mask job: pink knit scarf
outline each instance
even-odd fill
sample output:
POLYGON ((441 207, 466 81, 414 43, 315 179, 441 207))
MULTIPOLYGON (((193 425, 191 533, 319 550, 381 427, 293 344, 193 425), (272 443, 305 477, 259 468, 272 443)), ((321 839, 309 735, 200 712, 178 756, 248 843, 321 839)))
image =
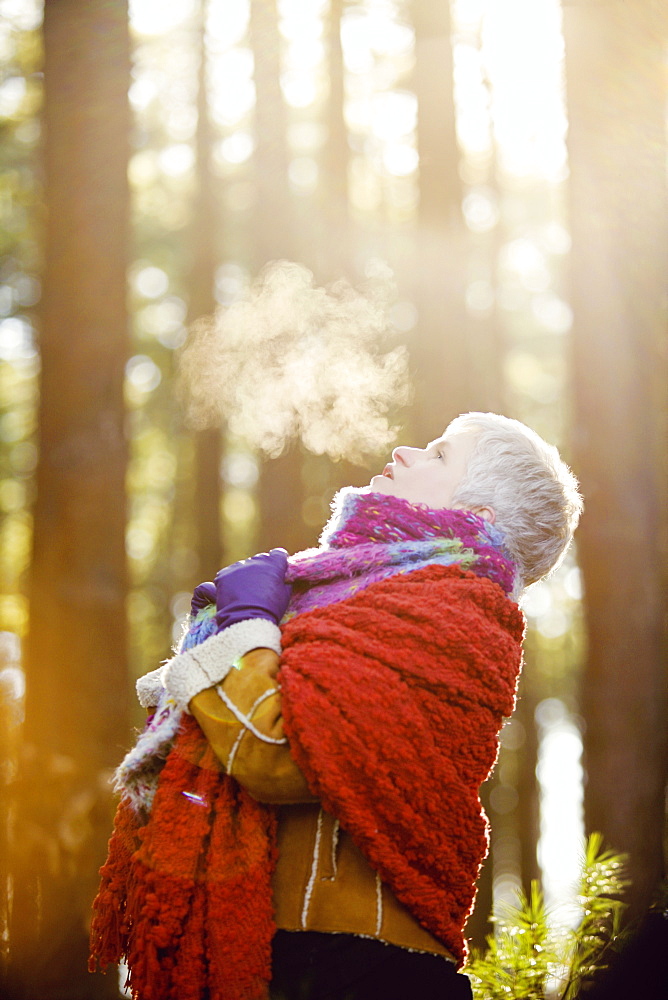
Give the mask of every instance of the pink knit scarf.
POLYGON ((489 578, 500 585, 506 594, 511 593, 515 579, 515 568, 504 545, 502 532, 471 512, 451 509, 433 509, 388 495, 349 488, 339 491, 333 503, 333 514, 321 535, 319 547, 298 553, 290 558, 287 578, 293 585, 293 595, 284 622, 305 611, 342 600, 373 582, 433 565, 457 565, 489 578))

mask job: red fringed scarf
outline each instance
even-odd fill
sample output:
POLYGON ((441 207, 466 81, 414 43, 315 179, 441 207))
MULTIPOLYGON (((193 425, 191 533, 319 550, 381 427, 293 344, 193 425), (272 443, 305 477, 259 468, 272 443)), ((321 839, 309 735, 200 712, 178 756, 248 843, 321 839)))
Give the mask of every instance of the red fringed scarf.
MULTIPOLYGON (((374 584, 345 601, 302 614, 284 626, 281 674, 284 718, 291 751, 325 809, 337 817, 384 880, 407 907, 462 963, 466 952, 462 930, 473 903, 477 873, 487 849, 487 830, 477 791, 495 762, 502 719, 512 712, 521 659, 523 616, 497 584, 456 567, 433 566, 374 584)), ((260 805, 223 772, 195 722, 188 717, 163 770, 149 821, 142 827, 124 799, 119 807, 92 927, 91 968, 128 958, 132 996, 140 1000, 266 1000, 273 932, 271 878, 275 860, 275 813, 273 807, 260 805)))
POLYGON ((125 797, 119 803, 107 861, 101 870, 101 888, 95 901, 91 937, 90 971, 127 958, 131 994, 141 1000, 246 1000, 265 997, 270 973, 270 951, 274 928, 271 903, 271 876, 275 862, 275 811, 256 802, 238 783, 221 772, 219 764, 193 717, 184 716, 175 744, 162 772, 149 820, 143 824, 125 797))

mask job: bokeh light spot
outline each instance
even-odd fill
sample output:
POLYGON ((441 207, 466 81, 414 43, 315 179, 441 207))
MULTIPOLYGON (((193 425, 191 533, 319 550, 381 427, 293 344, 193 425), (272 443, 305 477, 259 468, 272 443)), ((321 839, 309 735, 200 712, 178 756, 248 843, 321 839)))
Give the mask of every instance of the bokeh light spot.
POLYGON ((169 279, 167 273, 163 270, 155 266, 148 266, 142 268, 135 273, 133 283, 136 291, 145 298, 157 298, 163 295, 167 292, 169 285, 169 279))

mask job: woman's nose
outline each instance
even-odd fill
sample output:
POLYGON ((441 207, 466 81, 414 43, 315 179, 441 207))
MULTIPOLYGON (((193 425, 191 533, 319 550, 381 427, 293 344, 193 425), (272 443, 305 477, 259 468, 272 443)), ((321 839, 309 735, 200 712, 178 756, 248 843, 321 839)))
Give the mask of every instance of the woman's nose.
POLYGON ((393 460, 398 464, 406 466, 410 466, 415 463, 416 458, 421 454, 421 449, 405 446, 401 446, 394 449, 392 453, 393 460))

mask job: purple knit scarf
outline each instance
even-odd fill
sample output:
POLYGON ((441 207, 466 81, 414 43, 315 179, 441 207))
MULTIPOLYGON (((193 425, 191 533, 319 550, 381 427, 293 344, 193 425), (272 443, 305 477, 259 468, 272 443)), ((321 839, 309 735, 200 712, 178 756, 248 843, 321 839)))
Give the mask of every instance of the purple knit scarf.
POLYGON ((373 582, 434 564, 449 565, 458 564, 499 584, 507 595, 513 591, 516 570, 504 546, 502 532, 471 512, 446 509, 435 510, 388 495, 349 488, 338 492, 333 503, 333 513, 321 536, 319 547, 302 551, 290 557, 286 579, 293 585, 293 593, 284 622, 300 613, 343 600, 373 582))

